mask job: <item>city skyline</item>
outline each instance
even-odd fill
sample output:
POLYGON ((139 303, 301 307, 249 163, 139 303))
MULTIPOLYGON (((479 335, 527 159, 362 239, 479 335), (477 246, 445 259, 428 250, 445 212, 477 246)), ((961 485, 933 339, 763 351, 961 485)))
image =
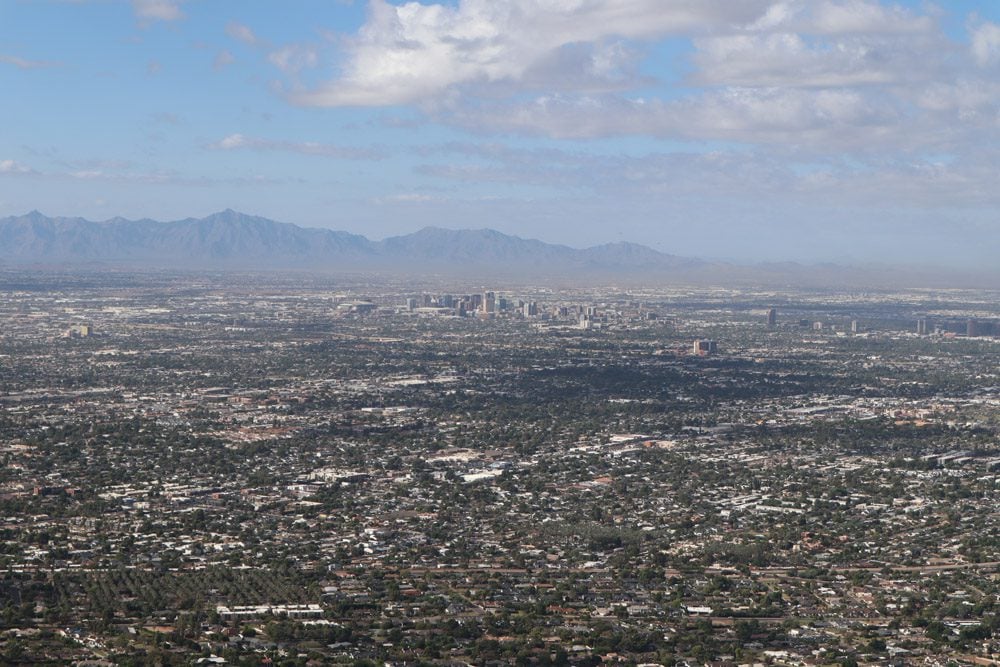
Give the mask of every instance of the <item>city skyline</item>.
POLYGON ((0 80, 12 99, 0 113, 0 217, 39 209, 49 215, 177 219, 232 208, 304 226, 340 229, 378 239, 430 226, 486 229, 578 247, 628 239, 676 255, 736 259, 924 263, 989 269, 1000 232, 995 223, 999 197, 992 187, 1000 94, 1000 9, 988 2, 773 1, 713 2, 460 1, 447 3, 301 2, 280 9, 271 3, 137 0, 130 2, 6 2, 0 5, 0 80))

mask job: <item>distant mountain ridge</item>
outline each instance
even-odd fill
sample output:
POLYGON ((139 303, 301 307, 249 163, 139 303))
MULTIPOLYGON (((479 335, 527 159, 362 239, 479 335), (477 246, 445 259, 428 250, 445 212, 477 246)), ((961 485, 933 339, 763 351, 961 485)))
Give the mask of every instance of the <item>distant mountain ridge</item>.
POLYGON ((10 264, 36 264, 41 263, 139 265, 150 267, 282 269, 397 269, 430 268, 437 270, 489 269, 563 271, 572 269, 617 272, 644 271, 669 271, 699 267, 703 261, 674 257, 637 244, 617 243, 581 249, 517 237, 489 229, 457 230, 428 227, 414 233, 375 241, 343 231, 302 227, 227 210, 200 219, 192 218, 170 222, 116 218, 97 223, 80 218, 49 218, 35 210, 25 215, 0 219, 0 261, 10 264))

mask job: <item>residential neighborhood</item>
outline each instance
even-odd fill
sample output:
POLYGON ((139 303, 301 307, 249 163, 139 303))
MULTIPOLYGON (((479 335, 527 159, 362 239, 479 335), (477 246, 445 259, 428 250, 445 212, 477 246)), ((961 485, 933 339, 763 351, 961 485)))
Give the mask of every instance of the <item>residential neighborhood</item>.
POLYGON ((213 275, 8 275, 0 306, 0 449, 2 660, 10 664, 306 664, 989 665, 999 652, 998 390, 995 294, 968 291, 930 299, 918 291, 854 294, 702 288, 561 290, 528 286, 422 285, 260 276, 235 289, 213 275))

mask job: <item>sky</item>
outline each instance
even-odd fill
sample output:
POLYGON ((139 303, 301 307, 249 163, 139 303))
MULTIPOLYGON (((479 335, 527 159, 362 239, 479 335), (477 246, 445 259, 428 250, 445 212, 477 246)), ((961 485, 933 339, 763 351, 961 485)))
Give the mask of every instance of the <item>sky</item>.
POLYGON ((471 0, 404 2, 378 0, 0 0, 0 217, 40 210, 47 215, 170 220, 201 216, 229 208, 303 226, 345 230, 378 239, 427 227, 482 228, 579 247, 626 240, 678 255, 751 261, 872 262, 996 268, 1000 252, 1000 3, 994 0, 471 0))

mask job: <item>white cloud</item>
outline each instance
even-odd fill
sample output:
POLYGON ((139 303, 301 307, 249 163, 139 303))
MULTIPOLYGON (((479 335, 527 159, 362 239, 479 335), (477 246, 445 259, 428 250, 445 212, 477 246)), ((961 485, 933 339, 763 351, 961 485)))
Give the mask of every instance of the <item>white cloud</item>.
POLYGON ((234 22, 230 22, 226 27, 226 33, 232 38, 252 46, 256 46, 259 42, 258 38, 252 29, 245 25, 234 22))
POLYGON ((225 183, 243 185, 255 183, 273 183, 274 181, 262 178, 237 177, 221 179, 199 176, 185 175, 172 170, 131 170, 111 171, 103 169, 83 169, 61 173, 54 172, 42 174, 45 178, 56 179, 71 179, 107 183, 157 185, 179 185, 191 187, 203 187, 225 183))
POLYGON ((456 184, 458 193, 468 190, 468 184, 495 184, 553 188, 555 192, 574 191, 578 197, 590 195, 609 201, 649 201, 664 198, 692 197, 694 201, 708 202, 720 196, 806 205, 835 201, 850 205, 880 208, 911 207, 930 208, 942 206, 961 208, 1000 205, 1000 191, 994 187, 996 154, 951 160, 886 158, 879 154, 849 166, 840 159, 778 156, 767 150, 653 153, 641 157, 565 151, 519 149, 497 145, 448 144, 437 147, 433 154, 446 160, 417 167, 420 174, 456 184))
POLYGON ((132 0, 132 4, 133 10, 138 18, 147 21, 174 21, 183 18, 179 0, 132 0))
POLYGON ((30 60, 15 56, 0 54, 0 63, 11 65, 23 70, 37 69, 56 66, 58 64, 51 62, 30 60))
POLYGON ((250 142, 241 134, 238 133, 229 135, 219 141, 209 145, 210 148, 218 150, 232 150, 242 148, 248 146, 250 142))
POLYGON ((235 62, 235 58, 232 53, 227 50, 221 50, 216 56, 213 61, 213 67, 216 69, 222 69, 235 62))
POLYGON ((880 150, 908 156, 923 151, 959 151, 1000 134, 1000 89, 973 64, 994 59, 992 23, 979 25, 967 51, 944 34, 934 8, 912 9, 881 0, 777 0, 727 3, 630 0, 461 0, 455 5, 410 3, 396 6, 380 0, 372 4, 369 19, 360 32, 347 42, 340 77, 309 91, 293 87, 292 100, 302 105, 413 105, 429 120, 462 127, 478 134, 509 133, 567 139, 587 139, 631 135, 698 141, 723 141, 764 146, 783 153, 805 151, 815 155, 872 154, 880 150), (672 36, 690 39, 694 47, 684 86, 644 78, 659 68, 645 45, 672 36))
POLYGON ((789 31, 825 35, 859 35, 925 33, 933 31, 935 26, 931 17, 915 14, 897 5, 887 6, 875 0, 782 0, 773 3, 759 20, 747 26, 750 31, 789 31))
POLYGON ((14 160, 8 159, 4 160, 0 160, 0 174, 20 174, 22 175, 35 173, 32 169, 14 160))
POLYGON ((559 93, 611 90, 637 81, 632 68, 636 56, 626 41, 650 41, 675 34, 697 38, 706 83, 738 78, 737 85, 781 85, 795 78, 796 60, 807 59, 798 85, 844 85, 886 83, 913 69, 912 51, 926 51, 926 42, 900 50, 901 39, 932 35, 935 25, 931 17, 872 0, 460 0, 457 5, 408 3, 393 6, 385 0, 372 0, 367 22, 355 37, 347 40, 341 76, 317 88, 291 95, 297 104, 321 106, 374 106, 408 104, 454 98, 456 90, 493 85, 507 94, 518 89, 545 89, 559 93), (808 36, 825 38, 825 42, 814 45, 808 36))
POLYGON ((585 139, 614 135, 645 135, 696 140, 716 140, 771 144, 820 149, 836 144, 840 149, 875 150, 891 137, 902 119, 899 111, 890 101, 870 98, 857 91, 845 89, 738 88, 732 87, 672 101, 621 98, 613 96, 542 96, 526 103, 492 104, 451 110, 442 119, 472 129, 485 127, 495 131, 545 135, 561 138, 585 139))
POLYGON ((976 119, 988 122, 995 122, 1000 108, 1000 82, 989 79, 963 78, 951 82, 933 82, 918 93, 915 98, 916 104, 929 111, 954 114, 954 120, 967 122, 976 119))
POLYGON ((763 0, 461 0, 457 6, 411 2, 396 6, 382 0, 371 0, 368 21, 355 38, 348 43, 343 76, 317 89, 296 94, 291 98, 299 104, 322 106, 369 106, 407 104, 439 96, 455 86, 474 84, 507 84, 519 82, 543 68, 565 48, 592 44, 593 56, 563 63, 577 67, 589 65, 588 77, 549 68, 548 84, 559 86, 575 80, 599 78, 617 72, 621 58, 605 45, 624 39, 647 39, 749 22, 758 19, 769 3, 763 0))
POLYGON ((887 6, 873 0, 843 0, 837 1, 827 0, 821 2, 807 3, 814 6, 807 29, 811 32, 831 34, 902 33, 930 32, 934 27, 934 22, 930 17, 917 15, 897 5, 887 6))
POLYGON ((390 202, 409 203, 416 203, 416 204, 440 201, 441 197, 420 193, 414 193, 401 193, 378 199, 376 203, 390 202))
POLYGON ((986 22, 972 29, 971 36, 971 49, 976 62, 981 66, 988 66, 1000 62, 1000 26, 994 23, 986 22))
MULTIPOLYGON (((337 78, 309 90, 293 85, 289 98, 296 104, 323 106, 415 106, 428 118, 483 133, 513 133, 580 139, 622 135, 644 135, 675 139, 737 141, 836 153, 896 148, 905 152, 960 142, 960 130, 935 124, 945 83, 976 78, 961 75, 973 61, 945 36, 931 7, 921 11, 882 0, 459 0, 456 4, 391 4, 385 0, 372 0, 367 21, 355 36, 339 40, 345 50, 337 78), (648 78, 658 66, 640 67, 650 55, 645 46, 672 36, 691 40, 694 47, 684 87, 648 78)), ((956 121, 972 111, 985 124, 991 101, 968 90, 963 108, 948 111, 956 121)), ((982 63, 993 58, 992 32, 986 23, 977 30, 976 50, 982 63)), ((275 51, 270 61, 293 75, 299 70, 291 53, 275 51)), ((315 64, 315 52, 310 50, 307 65, 315 64)))
POLYGON ((78 160, 60 163, 63 169, 48 171, 37 171, 14 160, 0 160, 0 177, 9 176, 28 176, 49 181, 64 181, 68 180, 105 183, 152 185, 175 185, 189 187, 201 187, 225 184, 242 186, 263 184, 271 185, 282 181, 259 176, 239 176, 227 178, 187 175, 172 170, 158 169, 142 169, 131 163, 116 160, 94 159, 78 160))
POLYGON ((103 170, 81 170, 79 171, 72 172, 68 175, 74 178, 82 180, 96 180, 108 177, 108 176, 103 170))
POLYGON ((268 53, 268 61, 288 75, 293 75, 304 69, 316 67, 318 63, 318 54, 314 46, 307 45, 289 45, 268 53))
POLYGON ((774 3, 761 19, 744 27, 716 31, 693 39, 696 50, 691 62, 697 67, 689 78, 694 84, 704 86, 853 88, 864 87, 873 88, 912 84, 950 75, 948 61, 954 49, 929 16, 916 14, 895 5, 886 5, 874 0, 786 0, 774 3))
POLYGON ((242 134, 236 133, 227 136, 222 139, 207 146, 210 150, 219 150, 228 151, 244 149, 248 150, 290 152, 302 154, 341 159, 366 160, 382 159, 386 155, 381 149, 352 147, 316 142, 301 142, 277 141, 258 138, 247 137, 242 134))
POLYGON ((934 74, 935 66, 914 68, 914 62, 928 52, 941 47, 937 40, 876 36, 853 36, 824 41, 799 33, 769 32, 735 34, 702 38, 695 41, 697 52, 693 59, 699 70, 692 78, 698 83, 709 85, 817 87, 839 87, 884 84, 924 79, 934 74))
MULTIPOLYGON (((273 48, 269 42, 259 37, 249 26, 235 22, 230 22, 225 29, 228 36, 233 39, 266 52, 267 61, 272 65, 280 70, 287 76, 293 76, 305 69, 316 67, 319 63, 319 55, 316 45, 304 43, 295 43, 273 48)), ((233 57, 227 50, 220 57, 224 55, 222 67, 233 61, 233 57)))

